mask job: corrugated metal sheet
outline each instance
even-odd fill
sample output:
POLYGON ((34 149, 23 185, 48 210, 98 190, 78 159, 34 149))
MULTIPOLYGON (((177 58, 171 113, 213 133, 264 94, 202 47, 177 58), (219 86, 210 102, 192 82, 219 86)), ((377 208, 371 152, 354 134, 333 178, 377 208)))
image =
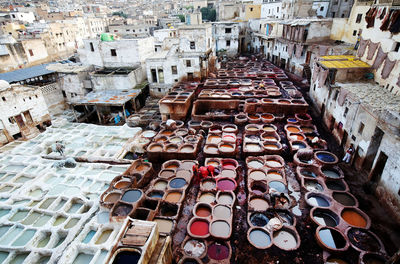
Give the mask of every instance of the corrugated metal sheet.
POLYGON ((50 74, 55 72, 53 71, 47 70, 46 67, 50 64, 41 64, 43 65, 39 65, 31 67, 13 71, 0 74, 0 80, 4 80, 10 83, 13 83, 40 76, 50 74))

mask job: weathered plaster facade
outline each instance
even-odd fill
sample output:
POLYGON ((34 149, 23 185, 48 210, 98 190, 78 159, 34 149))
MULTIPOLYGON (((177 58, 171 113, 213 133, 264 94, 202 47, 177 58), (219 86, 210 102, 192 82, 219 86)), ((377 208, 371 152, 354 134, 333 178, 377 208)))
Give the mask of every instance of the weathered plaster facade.
POLYGON ((233 56, 237 55, 239 47, 239 24, 234 22, 214 22, 213 25, 213 37, 215 41, 216 45, 215 49, 217 53, 222 50, 225 51, 228 56, 233 56))

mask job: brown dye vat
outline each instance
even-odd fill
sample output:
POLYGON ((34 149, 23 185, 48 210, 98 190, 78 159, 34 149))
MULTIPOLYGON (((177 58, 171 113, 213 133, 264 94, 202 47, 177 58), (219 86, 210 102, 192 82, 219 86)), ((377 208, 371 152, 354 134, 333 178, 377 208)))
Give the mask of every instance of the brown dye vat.
POLYGON ((120 180, 114 184, 114 188, 120 189, 124 189, 128 188, 132 186, 132 183, 130 179, 122 179, 120 180))
POLYGON ((233 144, 227 143, 220 143, 218 146, 219 151, 225 153, 231 153, 235 151, 235 146, 233 144))
POLYGON ((218 145, 214 144, 207 144, 204 148, 204 152, 205 154, 214 155, 219 153, 218 145))
POLYGON ((251 209, 255 211, 266 211, 269 207, 268 201, 263 198, 251 198, 248 204, 251 209))
POLYGON ((159 174, 160 179, 161 178, 168 179, 174 176, 175 175, 175 171, 173 170, 167 169, 163 169, 165 170, 161 170, 159 174))
POLYGON ((379 238, 372 232, 368 230, 359 228, 350 228, 346 230, 345 234, 349 240, 351 246, 356 250, 360 252, 384 252, 384 248, 383 244, 379 238))
POLYGON ((303 134, 299 133, 291 133, 290 132, 289 137, 290 140, 301 141, 305 140, 305 136, 303 134))
POLYGON ((113 204, 115 203, 119 200, 122 194, 122 193, 117 191, 113 191, 108 193, 104 196, 103 201, 105 203, 113 204))
MULTIPOLYGON (((168 137, 164 136, 159 136, 155 138, 155 142, 159 143, 163 143, 167 141, 168 139, 168 137)), ((154 150, 150 148, 149 149, 149 150, 154 151, 162 151, 162 144, 161 146, 161 150, 154 150)), ((153 144, 155 145, 154 143, 150 144, 153 145, 153 144)))
POLYGON ((172 203, 177 203, 181 201, 183 197, 182 196, 182 192, 172 191, 173 192, 168 192, 165 198, 165 201, 172 203))
POLYGON ((176 152, 178 149, 178 145, 174 144, 167 144, 164 148, 166 152, 176 152))
POLYGON ((341 218, 349 225, 356 227, 365 228, 369 228, 370 224, 370 221, 366 214, 361 211, 361 210, 354 208, 344 208, 341 213, 341 218))
POLYGON ((299 127, 291 125, 286 125, 285 128, 286 131, 292 133, 297 133, 301 132, 301 129, 299 127))
POLYGON ((283 172, 282 171, 274 170, 268 170, 266 177, 268 181, 278 180, 282 180, 284 176, 283 172))
POLYGON ((214 159, 210 158, 212 159, 208 159, 206 162, 207 167, 209 165, 213 165, 211 166, 217 167, 222 164, 221 163, 218 159, 214 159))
POLYGON ((193 215, 197 216, 198 217, 207 218, 211 216, 212 210, 211 206, 209 204, 205 203, 200 203, 196 204, 193 210, 193 215))
POLYGON ((250 124, 251 125, 246 125, 245 128, 245 130, 247 134, 258 134, 260 130, 260 129, 258 125, 254 125, 250 124))
POLYGON ((175 170, 180 167, 180 161, 176 160, 171 160, 169 161, 168 161, 164 163, 163 162, 162 168, 165 169, 176 171, 175 170))
POLYGON ((267 186, 264 182, 258 181, 254 181, 256 182, 251 183, 250 188, 249 188, 252 193, 256 195, 263 195, 267 190, 267 186))
POLYGON ((160 206, 159 214, 160 216, 169 217, 175 218, 178 217, 179 211, 179 206, 175 204, 166 202, 163 202, 160 206))
POLYGON ((161 152, 163 149, 163 145, 160 143, 152 143, 148 146, 147 151, 156 152, 161 152))
POLYGON ((264 124, 265 123, 270 123, 274 121, 275 119, 274 115, 266 113, 267 114, 263 114, 262 113, 261 118, 264 124))
POLYGON ((238 114, 240 115, 235 115, 235 124, 240 125, 242 125, 246 123, 247 121, 247 116, 244 114, 238 114))
POLYGON ((277 129, 275 125, 269 124, 265 124, 267 125, 263 125, 262 130, 265 132, 275 132, 277 129))
POLYGON ((194 152, 195 148, 195 146, 191 144, 185 144, 181 146, 179 150, 179 152, 186 153, 190 153, 194 152))

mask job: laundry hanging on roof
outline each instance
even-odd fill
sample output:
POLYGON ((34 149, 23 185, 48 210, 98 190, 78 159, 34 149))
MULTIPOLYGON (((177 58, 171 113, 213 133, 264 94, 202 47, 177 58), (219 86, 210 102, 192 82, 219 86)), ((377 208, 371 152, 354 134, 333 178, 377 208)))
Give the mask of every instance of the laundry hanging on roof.
POLYGON ((379 15, 379 19, 381 20, 385 17, 386 11, 386 7, 384 7, 380 13, 379 15))
POLYGON ((327 55, 329 46, 324 46, 320 45, 319 48, 319 55, 322 56, 327 55))
POLYGON ((400 73, 398 79, 398 80, 396 84, 396 85, 400 87, 400 73))
POLYGON ((389 76, 397 61, 395 60, 391 61, 387 56, 385 62, 385 63, 383 67, 381 75, 383 79, 385 79, 389 76))
POLYGON ((395 10, 395 11, 391 19, 391 23, 389 27, 389 31, 394 34, 396 34, 400 32, 400 10, 395 10))
POLYGON ((385 59, 386 59, 387 55, 382 49, 383 48, 379 47, 378 52, 375 58, 375 60, 372 66, 373 69, 377 69, 381 66, 385 59))
POLYGON ((368 45, 368 52, 367 59, 370 60, 372 59, 375 54, 376 50, 379 45, 379 41, 378 43, 373 43, 371 40, 368 45))
POLYGON ((362 57, 364 55, 367 45, 369 42, 369 40, 364 40, 366 39, 361 38, 360 44, 358 49, 357 51, 357 55, 358 57, 362 57))
POLYGON ((338 104, 341 106, 343 106, 346 98, 349 93, 349 91, 343 88, 341 88, 340 91, 338 98, 338 104))
POLYGON ((367 23, 367 28, 373 27, 374 26, 375 18, 377 14, 378 10, 379 9, 375 7, 371 7, 366 14, 365 19, 367 23))
POLYGON ((301 44, 297 44, 296 46, 296 50, 295 54, 296 58, 300 58, 302 54, 303 46, 301 44))
POLYGON ((291 57, 293 53, 294 47, 294 43, 289 43, 288 46, 288 53, 289 57, 291 57))
POLYGON ((320 86, 324 85, 325 82, 329 73, 329 70, 325 69, 322 67, 320 67, 319 78, 318 77, 319 84, 320 86))
POLYGON ((313 71, 312 79, 314 83, 316 82, 318 75, 320 71, 320 67, 316 64, 314 64, 313 71))
POLYGON ((382 20, 382 24, 380 28, 382 31, 386 31, 388 28, 390 23, 390 19, 392 15, 394 12, 394 10, 389 10, 389 11, 386 15, 383 21, 382 20))

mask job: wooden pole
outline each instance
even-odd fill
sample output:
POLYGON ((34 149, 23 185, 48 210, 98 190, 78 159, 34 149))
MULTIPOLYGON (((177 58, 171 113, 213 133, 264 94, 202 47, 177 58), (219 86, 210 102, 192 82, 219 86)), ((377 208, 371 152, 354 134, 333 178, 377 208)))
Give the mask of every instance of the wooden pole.
POLYGON ((98 107, 96 106, 95 105, 97 114, 99 121, 99 123, 102 124, 102 120, 100 114, 98 110, 98 107))
POLYGON ((127 122, 127 118, 125 110, 125 103, 122 105, 123 109, 123 115, 125 119, 125 124, 127 122))

